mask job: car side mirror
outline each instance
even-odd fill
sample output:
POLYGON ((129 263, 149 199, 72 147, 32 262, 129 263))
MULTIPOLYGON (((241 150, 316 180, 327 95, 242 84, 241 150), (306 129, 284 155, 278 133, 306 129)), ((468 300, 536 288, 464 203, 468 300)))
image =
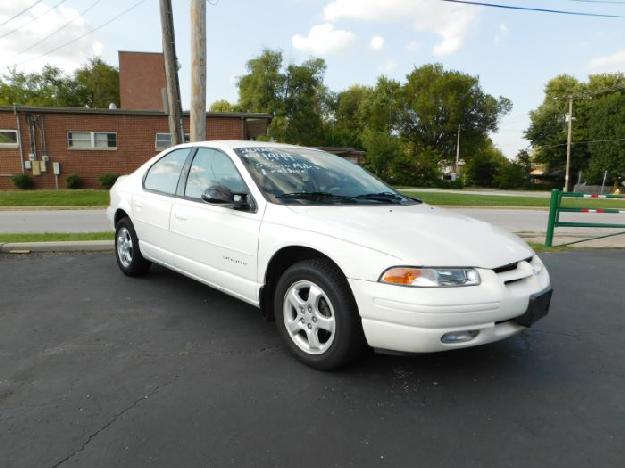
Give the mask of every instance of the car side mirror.
POLYGON ((211 186, 204 191, 201 195, 202 200, 210 204, 228 205, 228 204, 232 205, 234 202, 234 195, 231 190, 223 186, 211 186))
POLYGON ((202 193, 201 197, 204 202, 211 204, 231 207, 235 209, 249 209, 250 205, 247 193, 235 193, 223 186, 211 186, 202 193))

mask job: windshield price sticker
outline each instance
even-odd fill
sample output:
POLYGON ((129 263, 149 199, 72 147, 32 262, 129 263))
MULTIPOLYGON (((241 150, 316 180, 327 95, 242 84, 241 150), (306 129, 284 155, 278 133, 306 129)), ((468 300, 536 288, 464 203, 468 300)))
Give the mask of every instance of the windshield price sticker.
POLYGON ((263 173, 278 173, 301 174, 315 167, 314 165, 301 158, 289 153, 280 151, 275 148, 237 148, 235 151, 242 157, 249 159, 256 158, 261 158, 269 163, 262 166, 263 173))

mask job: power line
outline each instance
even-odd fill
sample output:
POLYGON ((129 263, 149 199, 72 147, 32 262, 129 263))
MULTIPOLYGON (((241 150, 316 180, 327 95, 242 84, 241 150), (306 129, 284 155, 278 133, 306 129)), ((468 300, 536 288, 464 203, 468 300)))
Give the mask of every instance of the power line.
POLYGON ((42 2, 44 0, 38 0, 29 7, 26 8, 22 10, 13 16, 4 21, 5 22, 0 23, 0 26, 4 26, 6 24, 30 10, 38 4, 42 2))
POLYGON ((24 27, 41 18, 58 7, 62 4, 66 2, 68 0, 60 0, 58 3, 51 7, 43 13, 41 15, 32 17, 31 20, 21 25, 20 26, 8 31, 0 36, 0 40, 1 39, 15 32, 24 28, 24 27))
POLYGON ((523 7, 508 5, 476 1, 462 0, 442 0, 440 1, 455 3, 486 7, 514 10, 534 11, 544 13, 560 14, 582 16, 610 18, 619 18, 622 17, 617 15, 599 14, 563 10, 559 10, 543 8, 539 8, 523 7))
MULTIPOLYGON (((605 142, 621 142, 625 141, 625 138, 618 138, 614 139, 602 139, 573 141, 571 145, 582 144, 587 144, 605 142)), ((553 148, 562 147, 567 145, 567 143, 563 143, 559 144, 542 146, 544 145, 537 145, 534 147, 541 149, 546 149, 553 148)))
POLYGON ((625 84, 621 83, 622 84, 616 84, 612 86, 592 91, 588 90, 585 90, 577 94, 569 93, 562 93, 562 95, 556 96, 547 96, 546 99, 558 100, 567 99, 571 97, 576 100, 585 99, 591 99, 591 98, 599 95, 608 93, 621 91, 625 91, 625 84))
POLYGON ((21 65, 30 61, 44 57, 81 39, 112 23, 114 21, 140 5, 146 1, 144 0, 140 0, 122 11, 117 15, 111 18, 107 21, 92 29, 72 40, 58 46, 38 56, 30 58, 21 62, 15 65, 17 66, 21 65))
POLYGON ((74 17, 68 21, 64 23, 58 28, 47 35, 38 41, 25 48, 13 55, 14 58, 32 49, 43 42, 49 38, 62 30, 67 26, 82 16, 96 6, 102 0, 95 0, 90 6, 80 12, 74 17))

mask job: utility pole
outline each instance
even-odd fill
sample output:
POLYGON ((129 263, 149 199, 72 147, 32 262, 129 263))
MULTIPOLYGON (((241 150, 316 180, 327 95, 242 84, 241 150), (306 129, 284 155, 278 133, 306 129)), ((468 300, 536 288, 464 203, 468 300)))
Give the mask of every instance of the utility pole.
POLYGON ((192 54, 191 75, 191 102, 190 119, 191 141, 201 141, 206 140, 206 0, 191 0, 191 50, 192 54))
POLYGON ((570 166, 571 155, 572 133, 573 111, 573 96, 571 95, 568 100, 568 122, 567 145, 567 152, 566 167, 565 176, 564 191, 568 191, 569 182, 570 166))
POLYGON ((184 132, 182 122, 182 114, 179 84, 177 70, 177 62, 175 50, 175 38, 171 0, 159 0, 161 22, 163 50, 167 85, 168 121, 172 145, 176 145, 184 142, 184 132))
POLYGON ((455 169, 456 177, 458 177, 459 169, 460 149, 460 140, 461 126, 460 124, 458 125, 457 140, 456 154, 455 169))

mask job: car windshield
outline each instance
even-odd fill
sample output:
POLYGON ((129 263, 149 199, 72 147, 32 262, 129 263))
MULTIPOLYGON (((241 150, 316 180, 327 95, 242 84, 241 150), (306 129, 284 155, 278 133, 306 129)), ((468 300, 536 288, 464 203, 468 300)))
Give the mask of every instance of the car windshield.
POLYGON ((403 196, 370 174, 361 167, 335 155, 319 150, 297 147, 251 147, 234 149, 235 153, 239 156, 259 188, 270 201, 279 204, 377 204, 414 204, 420 201, 403 196))

